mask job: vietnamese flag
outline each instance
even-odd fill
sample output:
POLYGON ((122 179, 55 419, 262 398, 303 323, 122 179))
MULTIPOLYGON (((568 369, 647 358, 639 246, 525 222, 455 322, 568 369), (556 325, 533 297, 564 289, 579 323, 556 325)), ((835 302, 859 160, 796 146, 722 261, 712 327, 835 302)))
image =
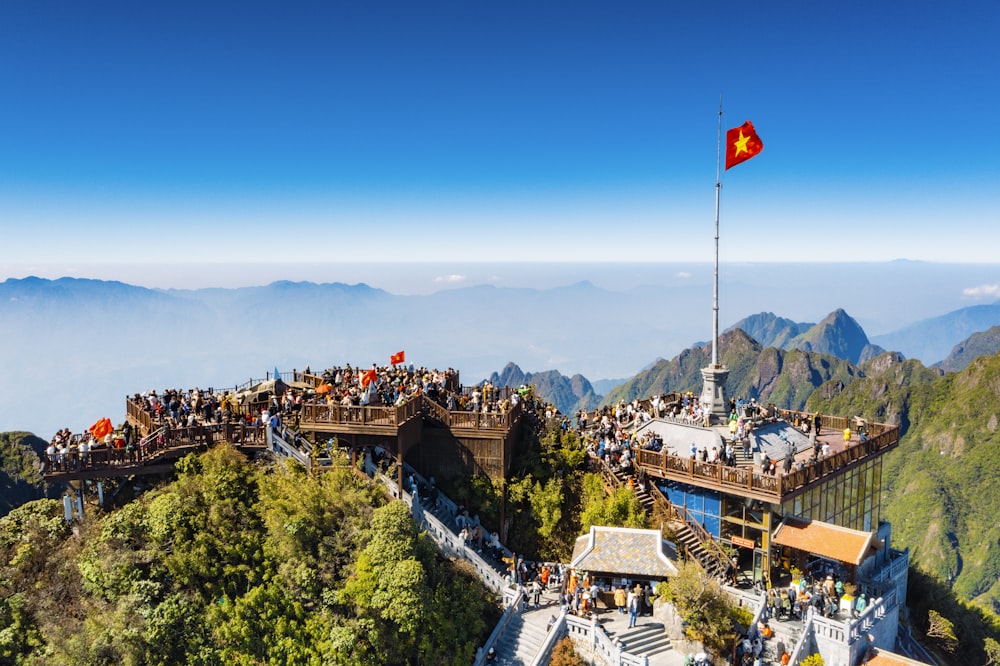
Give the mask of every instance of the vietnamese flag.
POLYGON ((370 369, 361 374, 361 381, 362 387, 366 387, 377 379, 376 369, 370 369))
POLYGON ((390 364, 393 365, 401 364, 405 362, 405 351, 400 351, 390 356, 390 364))
POLYGON ((96 439, 101 439, 113 431, 113 426, 109 418, 105 417, 105 418, 100 419, 91 426, 88 430, 94 437, 96 439))
POLYGON ((763 144, 750 121, 746 121, 743 125, 728 130, 726 134, 726 170, 755 156, 763 150, 763 144))

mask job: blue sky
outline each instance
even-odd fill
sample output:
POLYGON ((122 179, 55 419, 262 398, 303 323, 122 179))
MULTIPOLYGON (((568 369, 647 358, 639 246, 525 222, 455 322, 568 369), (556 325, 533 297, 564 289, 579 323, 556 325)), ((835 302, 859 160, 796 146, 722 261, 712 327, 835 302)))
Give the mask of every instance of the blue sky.
POLYGON ((761 155, 723 174, 722 261, 879 261, 905 258, 941 262, 994 262, 1000 239, 1000 133, 993 128, 1000 89, 1000 3, 774 2, 767 3, 569 2, 239 2, 39 2, 0 4, 0 215, 4 232, 0 278, 31 274, 111 277, 109 265, 136 284, 145 267, 204 263, 432 261, 651 262, 712 261, 718 100, 724 95, 724 129, 752 119, 766 147, 761 155))

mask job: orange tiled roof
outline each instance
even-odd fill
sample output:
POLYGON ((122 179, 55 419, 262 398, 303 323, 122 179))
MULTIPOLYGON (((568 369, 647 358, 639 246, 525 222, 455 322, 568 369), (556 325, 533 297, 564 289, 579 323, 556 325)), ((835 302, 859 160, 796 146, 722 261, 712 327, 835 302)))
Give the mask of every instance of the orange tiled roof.
POLYGON ((918 661, 897 655, 893 653, 877 650, 874 656, 867 661, 863 662, 864 666, 925 666, 923 662, 918 661))
POLYGON ((787 517, 778 527, 772 538, 774 543, 843 562, 858 565, 865 559, 871 549, 879 544, 874 534, 855 530, 819 521, 806 521, 787 517))

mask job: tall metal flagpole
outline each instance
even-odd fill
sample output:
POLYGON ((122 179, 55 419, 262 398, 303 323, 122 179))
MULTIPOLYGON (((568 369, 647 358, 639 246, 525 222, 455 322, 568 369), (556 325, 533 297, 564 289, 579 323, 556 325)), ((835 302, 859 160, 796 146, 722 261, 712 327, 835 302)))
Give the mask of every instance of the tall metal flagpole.
POLYGON ((715 235, 714 239, 715 245, 714 272, 713 297, 713 323, 712 346, 712 358, 711 363, 713 368, 718 368, 719 312, 719 223, 721 180, 721 143, 723 108, 722 103, 722 97, 720 93, 720 104, 718 118, 717 163, 717 175, 715 205, 715 235))
POLYGON ((721 183, 722 108, 722 96, 720 96, 717 160, 717 170, 715 220, 715 259, 714 266, 712 355, 711 363, 707 368, 702 368, 703 386, 700 402, 707 411, 705 424, 708 425, 713 421, 717 423, 724 423, 728 414, 725 398, 725 387, 729 372, 719 362, 719 218, 721 183))

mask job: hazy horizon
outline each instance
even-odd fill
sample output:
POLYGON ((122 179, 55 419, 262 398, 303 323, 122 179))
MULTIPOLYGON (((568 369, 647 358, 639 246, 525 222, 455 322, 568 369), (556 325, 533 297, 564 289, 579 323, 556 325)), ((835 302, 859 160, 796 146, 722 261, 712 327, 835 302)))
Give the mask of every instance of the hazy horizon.
MULTIPOLYGON (((5 363, 11 380, 0 387, 0 428, 33 430, 42 435, 66 425, 84 428, 102 415, 118 420, 124 395, 162 387, 233 386, 273 370, 383 361, 401 348, 416 365, 457 368, 464 383, 476 383, 513 361, 528 373, 555 369, 566 375, 581 374, 591 381, 628 378, 660 357, 669 359, 695 343, 711 340, 712 263, 638 263, 425 262, 400 264, 296 264, 293 271, 277 263, 214 266, 206 274, 195 264, 166 266, 161 276, 143 266, 131 267, 140 278, 163 279, 165 284, 203 284, 210 279, 246 280, 251 286, 237 300, 221 294, 164 290, 170 310, 152 306, 163 299, 139 299, 140 311, 102 297, 94 310, 61 297, 45 307, 44 290, 33 289, 23 305, 16 302, 16 285, 3 282, 13 296, 1 303, 10 332, 5 363), (285 291, 258 288, 278 281, 367 284, 388 294, 373 301, 339 300, 336 289, 323 301, 316 289, 285 291), (77 398, 62 415, 50 409, 51 381, 77 398), (293 294, 302 291, 310 299, 296 306, 293 294), (246 320, 251 329, 220 325, 246 320), (39 299, 42 309, 33 316, 30 301, 39 299), (587 281, 592 287, 573 288, 587 281)), ((895 260, 881 263, 720 264, 720 325, 724 330, 746 316, 768 311, 800 323, 813 323, 842 308, 872 337, 973 305, 994 303, 1000 293, 1000 264, 943 264, 895 260)), ((127 271, 108 263, 98 272, 68 276, 133 283, 127 271)))
MULTIPOLYGON (((0 265, 2 279, 33 276, 53 280, 64 277, 113 281, 159 290, 229 289, 265 286, 279 281, 326 283, 363 284, 397 295, 429 295, 446 290, 482 286, 517 289, 554 289, 586 281, 609 291, 626 291, 646 286, 673 289, 704 285, 706 311, 711 308, 712 262, 468 262, 423 262, 260 262, 78 265, 0 265)), ((979 303, 990 303, 1000 298, 1000 263, 962 263, 897 260, 882 262, 720 262, 720 321, 724 327, 749 315, 766 310, 800 322, 817 320, 840 307, 862 324, 870 336, 889 332, 920 320, 979 303)))

